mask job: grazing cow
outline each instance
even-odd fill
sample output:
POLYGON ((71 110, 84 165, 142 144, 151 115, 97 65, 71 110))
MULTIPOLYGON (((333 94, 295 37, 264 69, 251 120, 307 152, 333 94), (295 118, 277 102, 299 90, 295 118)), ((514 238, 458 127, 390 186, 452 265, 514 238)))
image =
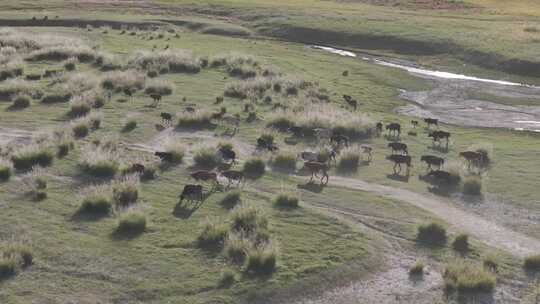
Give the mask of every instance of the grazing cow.
POLYGON ((158 105, 162 98, 162 95, 160 94, 150 94, 150 96, 153 100, 153 102, 152 106, 156 107, 158 105))
POLYGON ((411 160, 411 156, 407 155, 396 154, 392 154, 392 155, 387 156, 387 159, 395 163, 393 169, 395 174, 396 174, 400 173, 402 169, 401 164, 405 164, 407 168, 407 175, 409 172, 411 166, 412 168, 411 160), (399 168, 399 171, 396 170, 396 168, 399 168))
POLYGON ((192 201, 202 201, 203 199, 203 189, 202 185, 199 185, 189 184, 184 186, 183 190, 179 197, 180 197, 180 199, 179 203, 181 203, 185 199, 192 201))
POLYGON ((397 132, 397 136, 400 136, 401 132, 401 125, 398 123, 389 123, 391 124, 387 124, 386 127, 385 127, 388 132, 389 135, 395 135, 397 132))
POLYGON ((130 88, 124 88, 123 93, 127 96, 128 96, 131 101, 133 94, 133 93, 130 88))
POLYGON ((421 161, 426 163, 428 166, 428 170, 433 171, 432 168, 432 166, 437 166, 439 171, 444 164, 445 162, 446 161, 442 158, 437 156, 429 155, 424 155, 421 157, 421 161))
POLYGON ((448 147, 449 141, 449 137, 452 135, 448 132, 444 131, 433 131, 427 136, 432 138, 434 143, 437 142, 438 142, 440 146, 441 142, 441 139, 446 139, 446 147, 448 147))
POLYGON ((212 181, 217 184, 219 184, 217 177, 217 173, 204 170, 200 170, 202 171, 197 171, 190 174, 191 177, 197 181, 202 181, 206 182, 208 181, 212 181))
POLYGON ((329 169, 328 165, 325 163, 313 161, 308 161, 304 163, 304 167, 306 168, 310 171, 311 175, 309 182, 312 182, 314 177, 318 177, 318 172, 322 173, 322 177, 321 178, 320 183, 325 185, 328 183, 329 179, 328 171, 329 169), (322 183, 325 178, 326 182, 322 183))
POLYGON ((349 95, 343 95, 343 98, 349 106, 351 106, 355 111, 357 110, 358 102, 358 101, 354 99, 349 95))
POLYGON ((294 137, 303 137, 304 135, 303 128, 297 126, 293 126, 289 128, 288 131, 291 132, 294 137))
POLYGON ((414 129, 415 128, 418 126, 419 122, 416 120, 411 120, 411 123, 414 129))
POLYGON ((172 162, 174 158, 173 153, 169 152, 163 152, 157 151, 153 154, 156 156, 162 161, 172 162))
POLYGON ((368 156, 368 161, 369 163, 372 159, 372 154, 373 148, 369 145, 364 144, 360 146, 361 149, 363 154, 367 154, 368 156))
POLYGON ((330 140, 332 136, 332 130, 328 129, 321 128, 318 128, 314 129, 315 134, 320 144, 323 140, 324 139, 330 141, 330 140))
POLYGON ((231 161, 231 165, 236 163, 236 153, 231 149, 227 147, 223 146, 219 147, 219 152, 224 160, 229 160, 231 161))
POLYGON ((376 135, 379 136, 380 136, 380 135, 383 131, 383 123, 381 122, 377 122, 375 127, 376 135))
POLYGON ((343 142, 346 147, 350 146, 349 145, 349 137, 339 134, 333 134, 330 138, 330 142, 332 143, 336 143, 339 147, 343 142))
POLYGON ((257 140, 257 149, 265 149, 271 152, 277 151, 278 149, 278 147, 272 142, 270 142, 261 137, 260 136, 257 140))
POLYGON ((145 170, 145 166, 142 164, 138 163, 134 163, 129 167, 127 171, 128 173, 132 173, 143 174, 145 170))
POLYGON ((434 125, 438 127, 438 119, 430 118, 425 118, 424 121, 427 125, 427 126, 429 129, 431 125, 434 125))
POLYGON ((169 125, 172 123, 172 114, 166 112, 162 112, 160 115, 161 118, 164 124, 169 125))
POLYGON ((244 179, 244 174, 242 171, 232 170, 229 170, 221 172, 221 175, 228 179, 228 183, 227 188, 232 182, 233 181, 237 181, 237 184, 240 185, 240 184, 244 179))
POLYGON ((184 112, 190 113, 194 113, 196 111, 195 107, 191 106, 187 106, 184 108, 184 112))
POLYGON ((434 179, 438 181, 443 181, 447 183, 451 181, 451 175, 449 172, 440 170, 435 170, 437 171, 432 171, 427 174, 427 176, 434 179))
POLYGON ((403 154, 408 155, 408 148, 406 144, 405 143, 395 142, 390 142, 389 144, 388 142, 388 147, 392 149, 392 154, 394 154, 398 152, 403 152, 403 154))
POLYGON ((470 170, 471 165, 479 166, 481 163, 483 158, 483 154, 479 152, 473 151, 465 151, 458 154, 462 157, 465 158, 468 163, 468 167, 470 170))
POLYGON ((297 159, 302 159, 305 161, 318 161, 319 159, 319 154, 314 152, 308 151, 303 151, 298 154, 297 159))

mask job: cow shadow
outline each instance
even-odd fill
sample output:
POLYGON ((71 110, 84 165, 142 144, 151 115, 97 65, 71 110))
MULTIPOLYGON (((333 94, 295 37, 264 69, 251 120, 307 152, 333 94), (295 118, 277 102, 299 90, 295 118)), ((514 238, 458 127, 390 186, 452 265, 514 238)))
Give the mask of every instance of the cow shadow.
POLYGON ((389 141, 396 142, 400 142, 401 140, 401 139, 400 135, 390 134, 384 134, 384 138, 389 141))
POLYGON ((410 174, 408 173, 404 174, 406 175, 402 175, 399 173, 391 173, 393 174, 388 174, 385 176, 389 179, 401 182, 405 182, 408 183, 410 178, 410 174))
POLYGON ((321 184, 311 181, 304 184, 297 184, 297 188, 315 193, 321 193, 325 186, 324 184, 321 184))
POLYGON ((200 201, 190 200, 186 199, 181 202, 179 201, 175 206, 172 213, 175 217, 183 219, 187 219, 191 217, 203 204, 212 194, 218 190, 220 190, 215 187, 209 191, 205 193, 204 192, 200 201))
POLYGON ((449 148, 447 146, 437 145, 432 145, 427 148, 429 149, 440 152, 441 153, 447 153, 449 152, 449 148))

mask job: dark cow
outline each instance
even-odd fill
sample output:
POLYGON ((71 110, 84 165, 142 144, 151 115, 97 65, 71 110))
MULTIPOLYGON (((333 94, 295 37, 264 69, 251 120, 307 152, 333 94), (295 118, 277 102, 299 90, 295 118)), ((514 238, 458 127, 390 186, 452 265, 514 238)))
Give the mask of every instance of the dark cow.
POLYGON ((392 149, 392 154, 398 153, 399 152, 403 152, 403 154, 408 155, 408 148, 406 144, 405 143, 395 142, 390 142, 389 144, 388 142, 388 147, 392 149))
POLYGON ((443 165, 444 165, 445 161, 443 158, 437 156, 429 155, 424 155, 421 157, 421 161, 426 163, 428 166, 428 170, 433 171, 432 168, 432 166, 437 166, 439 170, 440 170, 443 165))
POLYGON ((438 127, 438 119, 430 118, 425 118, 424 121, 427 125, 427 126, 429 129, 431 125, 434 125, 438 127))
POLYGON ((128 173, 132 173, 143 174, 145 170, 145 166, 142 164, 138 163, 134 163, 125 171, 128 173))
POLYGON ((132 99, 133 93, 131 89, 129 88, 124 88, 123 93, 127 96, 128 96, 130 100, 132 99))
POLYGON ((219 146, 219 152, 224 160, 229 160, 231 161, 231 165, 236 163, 236 153, 230 148, 225 146, 221 146, 220 148, 219 146))
POLYGON ((308 151, 302 151, 304 152, 300 152, 296 157, 305 161, 318 161, 319 157, 319 154, 314 152, 308 151))
POLYGON ((190 113, 194 113, 196 111, 195 107, 191 106, 187 106, 184 108, 184 112, 190 113))
POLYGON ((237 184, 240 185, 240 184, 244 179, 244 174, 242 171, 232 170, 229 170, 221 172, 221 175, 228 179, 228 187, 232 182, 233 181, 237 181, 237 184))
POLYGON ((325 185, 328 183, 329 179, 328 170, 329 170, 329 166, 325 163, 313 161, 309 161, 304 163, 304 167, 310 171, 311 175, 309 182, 312 182, 314 177, 318 177, 317 175, 319 172, 323 174, 321 178, 320 183, 325 185), (326 182, 322 182, 325 180, 326 178, 326 182))
POLYGON ((418 126, 419 122, 416 120, 411 120, 411 123, 414 129, 415 128, 418 126))
POLYGON ((197 181, 202 181, 206 182, 208 181, 212 181, 217 184, 219 184, 217 177, 217 173, 204 170, 200 170, 202 171, 197 171, 190 174, 191 177, 197 181))
POLYGON ((192 201, 202 201, 203 199, 203 189, 202 185, 199 185, 189 184, 184 186, 183 190, 179 197, 180 197, 180 204, 185 199, 192 201))
POLYGON ((482 163, 483 155, 482 153, 474 151, 465 151, 458 154, 462 157, 465 158, 468 163, 468 167, 470 170, 471 165, 479 166, 482 163))
POLYGON ((407 172, 408 174, 411 166, 412 168, 411 160, 411 156, 407 155, 396 154, 392 154, 392 155, 387 156, 387 159, 395 163, 393 169, 395 174, 396 174, 400 173, 402 169, 401 164, 405 164, 407 168, 407 172), (399 171, 395 170, 399 167, 399 171))
POLYGON ((257 149, 265 149, 271 152, 277 151, 278 149, 278 148, 273 142, 269 142, 263 138, 261 137, 260 136, 257 140, 257 149))
POLYGON ((349 106, 351 106, 356 112, 358 105, 358 101, 354 99, 349 95, 343 95, 343 98, 349 106))
POLYGON ((341 134, 332 134, 330 138, 330 142, 333 143, 337 144, 339 146, 343 143, 347 148, 349 145, 350 140, 349 137, 346 136, 341 134))
POLYGON ((172 162, 174 159, 173 153, 169 152, 165 152, 157 151, 153 154, 156 156, 162 161, 172 162))
POLYGON ((162 112, 160 115, 161 118, 163 123, 167 125, 170 125, 172 122, 172 114, 166 112, 162 112))
POLYGON ((371 162, 372 158, 372 153, 373 149, 372 146, 364 144, 363 143, 360 147, 362 151, 363 154, 367 154, 368 156, 368 162, 371 162))
POLYGON ((395 135, 397 132, 397 136, 400 136, 401 132, 401 125, 398 123, 389 123, 391 124, 387 124, 386 127, 385 127, 388 132, 389 135, 395 135))
POLYGON ((291 132, 294 137, 303 137, 304 135, 303 128, 297 126, 293 126, 289 128, 288 131, 291 132))
POLYGON ((383 131, 383 124, 382 122, 378 122, 377 124, 376 122, 376 131, 377 135, 380 135, 383 131))
POLYGON ((452 176, 449 172, 440 170, 435 170, 437 171, 432 171, 427 174, 428 177, 433 179, 437 181, 442 181, 447 183, 451 182, 452 176))
POLYGON ((160 94, 150 94, 150 96, 153 100, 153 102, 152 106, 154 106, 154 107, 158 105, 162 98, 162 95, 160 94))
POLYGON ((427 136, 432 138, 434 143, 437 142, 438 142, 440 146, 442 138, 443 139, 446 139, 446 145, 448 148, 449 140, 449 139, 451 135, 449 132, 443 131, 433 131, 427 136))

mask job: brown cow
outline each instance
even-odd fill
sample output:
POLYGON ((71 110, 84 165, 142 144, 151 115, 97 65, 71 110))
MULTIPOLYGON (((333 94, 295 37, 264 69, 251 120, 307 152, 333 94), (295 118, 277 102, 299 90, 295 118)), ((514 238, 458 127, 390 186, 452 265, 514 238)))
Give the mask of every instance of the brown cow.
POLYGON ((217 177, 217 174, 214 172, 203 170, 199 171, 197 171, 190 174, 191 177, 197 181, 206 181, 204 182, 210 181, 214 181, 214 183, 219 184, 217 177))
POLYGON ((329 179, 328 170, 329 170, 329 166, 325 163, 313 161, 308 161, 304 163, 304 167, 308 169, 310 171, 311 175, 309 182, 312 182, 314 177, 318 177, 317 173, 321 172, 322 176, 320 182, 322 186, 322 184, 326 185, 328 183, 329 179), (326 177, 326 182, 323 183, 323 181, 326 177))
POLYGON ((471 165, 479 166, 481 163, 483 158, 483 154, 475 151, 465 151, 458 154, 462 157, 468 162, 468 167, 470 170, 471 165))

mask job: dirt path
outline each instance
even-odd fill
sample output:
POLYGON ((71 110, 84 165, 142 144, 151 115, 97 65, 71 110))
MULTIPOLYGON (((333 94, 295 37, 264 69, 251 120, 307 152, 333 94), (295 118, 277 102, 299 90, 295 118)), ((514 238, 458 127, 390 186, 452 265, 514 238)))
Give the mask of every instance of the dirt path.
POLYGON ((511 230, 477 216, 454 207, 434 196, 419 194, 412 191, 376 184, 368 183, 361 180, 334 176, 330 181, 332 185, 370 192, 389 198, 406 202, 430 212, 444 220, 451 225, 451 230, 465 232, 489 245, 489 246, 503 250, 519 257, 522 257, 540 252, 540 241, 511 230))

